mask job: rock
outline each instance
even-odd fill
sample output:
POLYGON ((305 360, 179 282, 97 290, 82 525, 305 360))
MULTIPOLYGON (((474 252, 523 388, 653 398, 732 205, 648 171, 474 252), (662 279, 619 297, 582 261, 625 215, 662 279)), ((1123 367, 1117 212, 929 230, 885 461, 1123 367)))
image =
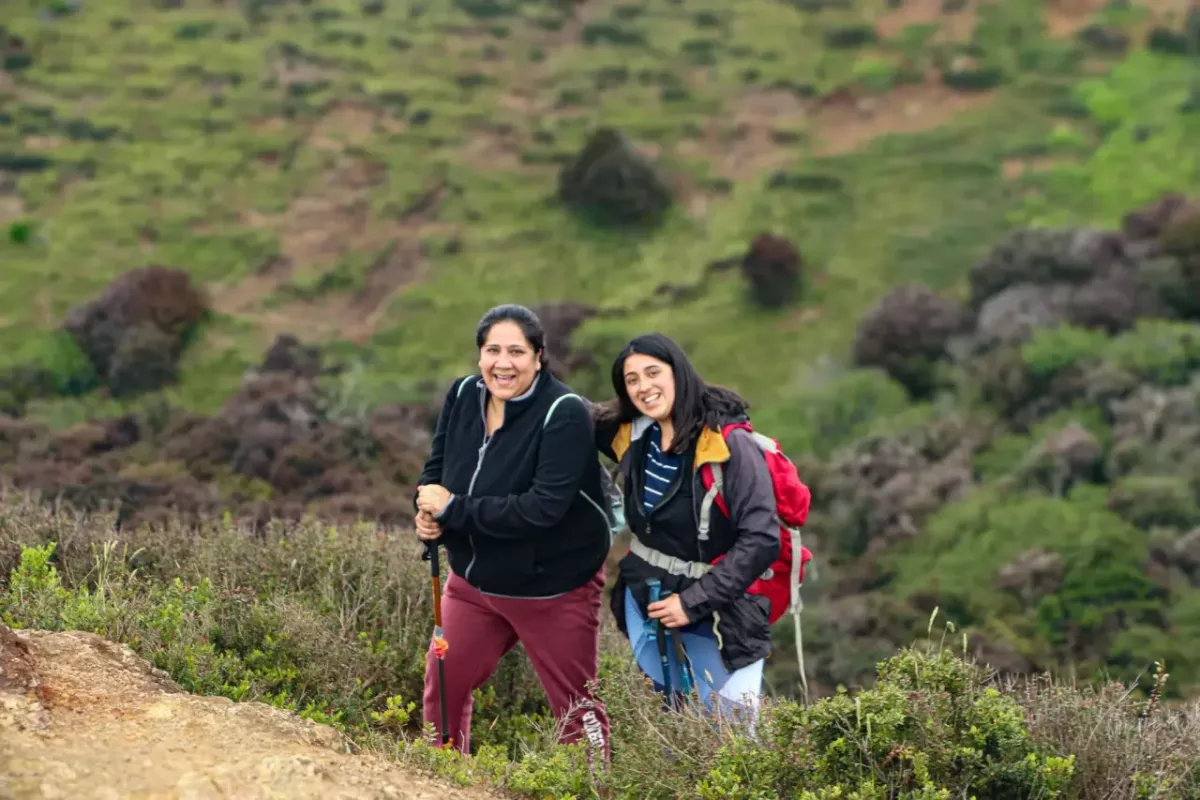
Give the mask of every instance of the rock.
POLYGON ((475 800, 489 800, 498 796, 482 790, 451 787, 405 770, 375 755, 351 755, 345 739, 333 728, 303 719, 294 713, 256 702, 233 703, 228 698, 192 696, 124 645, 115 645, 92 633, 23 631, 19 635, 0 625, 0 737, 4 742, 4 769, 0 771, 0 796, 17 800, 52 798, 165 797, 219 798, 233 796, 255 800, 278 797, 351 800, 389 798, 424 800, 452 796, 475 800))
POLYGON ((594 133, 576 159, 564 167, 559 176, 559 199, 566 205, 603 223, 625 225, 656 222, 673 202, 672 192, 655 168, 633 145, 623 133, 611 128, 601 128, 594 133))
POLYGON ((926 395, 932 388, 934 363, 947 355, 947 347, 955 337, 969 333, 972 325, 971 313, 960 304, 940 297, 929 289, 911 285, 897 288, 888 293, 860 322, 853 346, 854 362, 857 366, 882 368, 897 381, 905 385, 914 396, 926 395))
POLYGON ((792 302, 799 291, 801 276, 801 260, 799 252, 792 242, 785 238, 761 232, 754 240, 741 262, 742 273, 749 286, 752 299, 762 308, 777 308, 792 302))

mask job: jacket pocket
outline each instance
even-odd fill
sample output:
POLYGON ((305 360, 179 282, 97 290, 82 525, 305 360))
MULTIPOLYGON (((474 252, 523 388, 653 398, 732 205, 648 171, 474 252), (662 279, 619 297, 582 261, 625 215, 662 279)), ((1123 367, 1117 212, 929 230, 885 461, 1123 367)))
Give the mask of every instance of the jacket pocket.
POLYGON ((475 557, 468 578, 469 582, 481 591, 496 594, 521 594, 535 578, 539 568, 536 543, 532 541, 500 541, 477 536, 474 540, 476 548, 475 557))
POLYGON ((733 671, 763 658, 770 652, 771 634, 769 617, 770 601, 765 596, 746 593, 736 601, 721 612, 717 629, 723 641, 722 655, 728 669, 733 671))

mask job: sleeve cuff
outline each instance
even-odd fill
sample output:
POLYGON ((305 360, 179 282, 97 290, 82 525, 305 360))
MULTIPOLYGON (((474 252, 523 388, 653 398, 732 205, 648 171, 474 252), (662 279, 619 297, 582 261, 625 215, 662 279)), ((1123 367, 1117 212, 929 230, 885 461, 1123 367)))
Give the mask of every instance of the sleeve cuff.
POLYGON ((452 504, 455 499, 455 495, 451 494, 447 502, 441 511, 433 517, 435 521, 441 522, 445 520, 452 504))
POLYGON ((697 582, 683 590, 679 595, 684 611, 688 615, 690 622, 694 622, 708 614, 707 604, 707 598, 701 585, 697 582))

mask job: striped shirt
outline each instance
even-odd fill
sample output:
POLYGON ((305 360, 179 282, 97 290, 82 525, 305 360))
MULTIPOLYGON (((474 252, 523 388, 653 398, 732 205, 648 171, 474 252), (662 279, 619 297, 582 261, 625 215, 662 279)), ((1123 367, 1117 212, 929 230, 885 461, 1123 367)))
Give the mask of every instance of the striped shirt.
POLYGON ((682 458, 677 454, 664 454, 661 449, 661 428, 656 424, 647 431, 649 443, 646 452, 644 470, 643 513, 648 517, 655 507, 662 499, 678 472, 682 458))

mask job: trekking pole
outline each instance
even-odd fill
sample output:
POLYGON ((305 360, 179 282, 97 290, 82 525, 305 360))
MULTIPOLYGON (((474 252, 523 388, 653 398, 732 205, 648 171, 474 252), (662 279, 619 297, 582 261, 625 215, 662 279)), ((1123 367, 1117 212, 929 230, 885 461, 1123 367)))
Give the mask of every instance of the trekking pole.
POLYGON ((682 690, 685 698, 690 698, 695 684, 692 666, 682 641, 682 636, 678 629, 672 629, 670 633, 677 659, 680 665, 681 673, 682 690))
MULTIPOLYGON (((673 704, 673 692, 666 638, 665 628, 659 620, 649 619, 657 641, 662 671, 662 682, 668 703, 673 704)), ((650 602, 655 603, 661 599, 661 582, 656 579, 649 579, 647 583, 650 591, 650 602)))
POLYGON ((434 613, 434 628, 432 640, 433 651, 438 660, 438 674, 441 738, 443 745, 449 744, 450 738, 448 729, 444 658, 448 648, 448 643, 444 637, 442 626, 440 574, 438 547, 437 541, 426 543, 425 558, 430 561, 431 569, 434 613))

